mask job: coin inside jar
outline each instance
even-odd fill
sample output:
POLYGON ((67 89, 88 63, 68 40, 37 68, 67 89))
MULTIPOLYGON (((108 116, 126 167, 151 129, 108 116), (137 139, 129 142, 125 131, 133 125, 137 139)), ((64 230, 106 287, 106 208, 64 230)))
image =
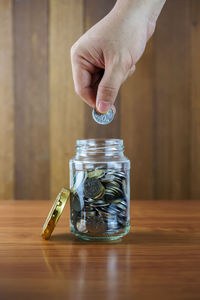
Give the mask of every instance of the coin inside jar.
POLYGON ((78 231, 83 233, 87 233, 86 223, 84 219, 82 219, 78 221, 76 225, 78 231))
POLYGON ((100 178, 104 176, 105 172, 104 171, 100 169, 96 169, 96 170, 88 172, 88 177, 91 178, 100 178))
POLYGON ((127 194, 126 183, 126 173, 123 171, 118 171, 114 169, 106 169, 105 166, 98 166, 95 168, 90 167, 87 171, 80 171, 75 174, 74 187, 71 205, 72 205, 72 220, 74 227, 80 233, 87 233, 87 235, 104 234, 112 234, 121 230, 122 227, 126 225, 127 221, 126 214, 127 216, 127 199, 126 192, 127 194))
POLYGON ((93 198, 99 195, 100 193, 101 195, 102 185, 98 179, 94 178, 88 178, 85 180, 84 187, 84 194, 86 198, 93 198))
POLYGON ((82 209, 84 205, 83 201, 81 201, 77 193, 71 193, 70 197, 73 209, 78 212, 82 210, 80 209, 82 209))
POLYGON ((100 216, 96 216, 98 217, 90 217, 87 219, 86 226, 87 230, 92 233, 104 233, 106 231, 107 227, 102 217, 100 216))

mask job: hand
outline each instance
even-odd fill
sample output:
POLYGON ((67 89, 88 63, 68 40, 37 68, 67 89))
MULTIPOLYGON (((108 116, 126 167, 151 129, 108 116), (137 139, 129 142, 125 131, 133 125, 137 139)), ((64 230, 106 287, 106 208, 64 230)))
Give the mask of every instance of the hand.
POLYGON ((76 92, 86 103, 92 107, 96 107, 99 112, 103 113, 107 112, 114 103, 121 85, 135 70, 135 65, 142 55, 148 40, 154 31, 157 18, 164 2, 163 0, 118 0, 117 3, 110 13, 83 35, 73 46, 71 50, 71 58, 74 83, 76 92))

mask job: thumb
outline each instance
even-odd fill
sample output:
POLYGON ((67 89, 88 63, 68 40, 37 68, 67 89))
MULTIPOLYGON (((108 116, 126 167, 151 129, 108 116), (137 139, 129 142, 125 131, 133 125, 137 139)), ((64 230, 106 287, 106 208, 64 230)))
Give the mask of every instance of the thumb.
POLYGON ((114 68, 105 68, 105 71, 103 76, 98 86, 96 101, 96 107, 98 112, 102 113, 106 113, 111 107, 114 103, 116 99, 118 92, 123 80, 123 75, 121 71, 119 69, 117 70, 114 68))

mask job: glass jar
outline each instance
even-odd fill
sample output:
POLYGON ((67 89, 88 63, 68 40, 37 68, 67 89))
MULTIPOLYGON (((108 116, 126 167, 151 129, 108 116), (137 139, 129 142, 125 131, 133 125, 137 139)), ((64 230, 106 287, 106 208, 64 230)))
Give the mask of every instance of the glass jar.
POLYGON ((76 156, 70 160, 70 187, 71 191, 70 202, 70 224, 71 232, 80 238, 87 240, 114 240, 120 238, 128 233, 130 229, 129 217, 130 215, 130 181, 129 177, 130 169, 130 161, 124 155, 124 151, 123 140, 117 139, 90 139, 86 140, 78 140, 76 143, 76 156))

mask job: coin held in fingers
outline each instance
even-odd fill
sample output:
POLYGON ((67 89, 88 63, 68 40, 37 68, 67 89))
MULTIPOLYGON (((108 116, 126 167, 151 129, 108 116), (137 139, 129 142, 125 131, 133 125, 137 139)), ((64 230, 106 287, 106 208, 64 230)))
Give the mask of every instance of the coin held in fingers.
POLYGON ((112 122, 112 121, 114 117, 114 111, 112 107, 107 113, 103 114, 100 113, 95 110, 97 109, 93 109, 92 112, 93 120, 94 118, 95 122, 101 125, 106 125, 112 122))

